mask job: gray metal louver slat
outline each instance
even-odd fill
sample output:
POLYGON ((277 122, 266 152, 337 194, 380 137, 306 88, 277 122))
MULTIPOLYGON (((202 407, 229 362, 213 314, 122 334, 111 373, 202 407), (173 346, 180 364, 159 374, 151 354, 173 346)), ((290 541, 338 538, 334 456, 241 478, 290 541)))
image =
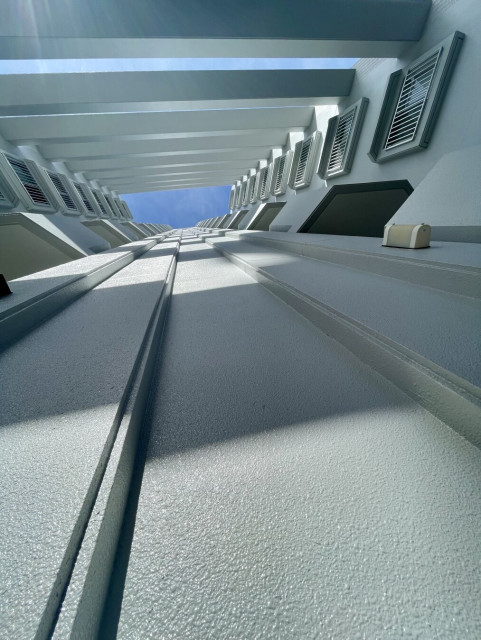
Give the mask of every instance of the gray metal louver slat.
POLYGON ((254 182, 255 176, 250 176, 247 183, 247 190, 246 199, 247 203, 250 203, 252 198, 253 192, 254 182))
POLYGON ((49 177, 63 201, 65 205, 69 210, 73 210, 77 211, 77 207, 63 184, 61 180, 56 174, 47 171, 49 177))
POLYGON ((404 80, 384 148, 389 149, 413 140, 416 134, 433 79, 442 48, 440 48, 425 60, 409 69, 404 80))
POLYGON ((278 191, 281 187, 283 175, 286 159, 286 155, 282 155, 279 159, 275 184, 275 191, 278 191))
POLYGON ((50 202, 39 185, 25 163, 25 162, 7 156, 8 161, 28 194, 33 202, 38 205, 51 206, 50 202))
POLYGON ((6 197, 0 188, 0 202, 7 202, 7 198, 6 197))
POLYGON ((94 213, 94 210, 84 190, 80 184, 76 183, 74 183, 75 186, 78 192, 81 197, 83 203, 87 210, 93 213, 94 213))
POLYGON ((106 210, 98 194, 94 191, 92 191, 92 192, 97 203, 99 207, 104 215, 108 215, 107 214, 106 210))
POLYGON ((356 113, 356 109, 352 109, 339 118, 338 124, 328 163, 327 172, 329 174, 341 170, 342 168, 345 153, 349 140, 349 138, 356 113))

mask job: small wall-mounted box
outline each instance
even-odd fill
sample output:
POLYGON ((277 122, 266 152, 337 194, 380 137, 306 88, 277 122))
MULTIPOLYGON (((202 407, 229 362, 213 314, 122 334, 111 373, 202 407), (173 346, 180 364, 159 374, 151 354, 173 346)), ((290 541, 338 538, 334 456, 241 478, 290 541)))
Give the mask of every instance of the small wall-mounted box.
POLYGON ((382 246, 398 247, 403 248, 409 248, 413 249, 426 248, 430 246, 431 231, 431 227, 425 224, 411 225, 402 225, 390 224, 385 226, 382 246))

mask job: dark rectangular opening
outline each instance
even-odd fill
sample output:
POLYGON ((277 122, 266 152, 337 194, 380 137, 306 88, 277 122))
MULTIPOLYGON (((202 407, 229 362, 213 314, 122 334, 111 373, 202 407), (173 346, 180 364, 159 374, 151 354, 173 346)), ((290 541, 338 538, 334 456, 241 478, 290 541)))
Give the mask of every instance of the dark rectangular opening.
POLYGON ((268 203, 264 205, 261 212, 248 227, 249 231, 250 230, 268 231, 270 225, 276 217, 285 204, 285 202, 279 202, 277 203, 268 203))
POLYGON ((339 185, 333 186, 299 230, 300 233, 309 233, 376 237, 382 237, 386 223, 390 220, 412 192, 413 188, 407 180, 390 181, 339 185))

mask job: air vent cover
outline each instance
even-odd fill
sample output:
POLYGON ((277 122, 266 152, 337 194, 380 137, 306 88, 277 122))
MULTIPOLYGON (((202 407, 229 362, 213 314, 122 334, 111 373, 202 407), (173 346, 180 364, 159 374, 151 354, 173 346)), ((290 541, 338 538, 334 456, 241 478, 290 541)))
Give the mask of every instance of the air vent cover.
POLYGON ((285 193, 287 188, 292 161, 293 152, 291 151, 275 159, 274 162, 273 173, 271 187, 271 193, 274 195, 281 195, 285 193))
POLYGON ((242 183, 241 187, 240 198, 240 204, 246 204, 246 196, 247 184, 247 180, 244 180, 242 183))
POLYGON ((47 171, 47 175, 48 175, 55 188, 62 200, 65 206, 68 210, 78 212, 78 209, 66 186, 61 179, 59 175, 49 171, 47 171))
POLYGON ((233 185, 230 192, 229 201, 229 208, 230 210, 234 209, 235 205, 236 188, 235 185, 233 185))
POLYGON ((113 215, 118 218, 118 214, 115 206, 112 199, 108 194, 104 194, 104 196, 111 210, 113 215))
POLYGON ((87 193, 86 188, 82 185, 78 183, 74 182, 74 184, 79 194, 86 209, 91 213, 95 213, 94 209, 87 195, 87 193))
POLYGON ((93 190, 92 191, 92 192, 97 203, 103 215, 108 216, 110 216, 109 215, 97 191, 93 190))
POLYGON ((306 187, 310 184, 314 170, 315 164, 318 159, 318 153, 321 140, 321 133, 316 131, 313 135, 303 141, 298 142, 296 145, 293 162, 293 169, 291 173, 290 187, 294 189, 298 189, 306 187))
POLYGON ((424 149, 429 145, 465 36, 460 32, 455 32, 405 68, 397 70, 390 75, 370 149, 367 155, 375 162, 383 162, 405 154, 424 149))
POLYGON ((432 83, 442 48, 440 48, 424 60, 409 68, 405 77, 394 115, 384 148, 388 149, 412 141, 416 134, 417 130, 432 83))
POLYGON ((259 184, 258 197, 261 200, 265 200, 269 198, 270 179, 272 172, 272 165, 262 168, 260 172, 259 184))
POLYGON ((256 202, 255 186, 256 186, 257 179, 257 175, 253 175, 251 176, 250 176, 248 181, 247 198, 248 203, 252 204, 256 202))
POLYGON ((8 156, 7 157, 9 162, 23 186, 34 203, 41 206, 51 207, 51 204, 43 191, 35 179, 24 161, 8 156))
POLYGON ((355 152, 359 138, 368 103, 368 98, 362 98, 339 115, 329 119, 325 143, 320 162, 319 173, 324 179, 347 174, 350 172, 355 152))

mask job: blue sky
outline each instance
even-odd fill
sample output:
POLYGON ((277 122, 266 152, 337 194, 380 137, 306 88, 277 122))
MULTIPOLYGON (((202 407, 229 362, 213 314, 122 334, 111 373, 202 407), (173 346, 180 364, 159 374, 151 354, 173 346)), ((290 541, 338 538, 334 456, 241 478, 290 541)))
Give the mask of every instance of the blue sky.
MULTIPOLYGON (((318 58, 197 58, 140 59, 90 59, 68 60, 16 60, 0 61, 0 74, 51 73, 92 73, 106 71, 113 72, 132 71, 193 70, 286 69, 335 69, 352 67, 358 59, 318 58)), ((231 184, 225 186, 129 194, 121 194, 128 204, 136 220, 144 222, 166 223, 174 227, 185 227, 194 225, 199 220, 228 213, 228 202, 231 184)))

